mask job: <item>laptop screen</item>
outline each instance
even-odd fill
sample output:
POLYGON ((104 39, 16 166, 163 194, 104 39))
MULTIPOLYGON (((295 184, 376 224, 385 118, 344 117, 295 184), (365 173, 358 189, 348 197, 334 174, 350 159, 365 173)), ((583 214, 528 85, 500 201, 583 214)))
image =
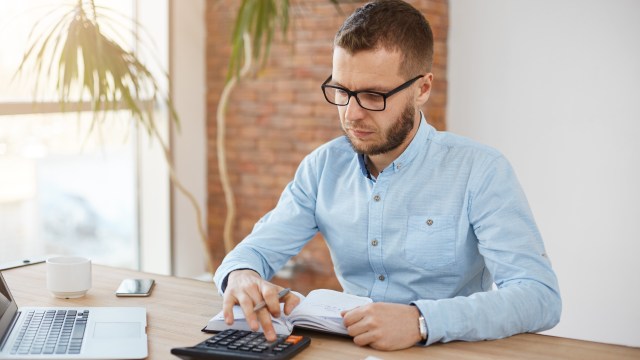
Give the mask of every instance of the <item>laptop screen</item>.
POLYGON ((0 271, 0 347, 1 349, 4 345, 5 338, 9 331, 14 317, 17 311, 17 306, 11 295, 7 285, 0 271))

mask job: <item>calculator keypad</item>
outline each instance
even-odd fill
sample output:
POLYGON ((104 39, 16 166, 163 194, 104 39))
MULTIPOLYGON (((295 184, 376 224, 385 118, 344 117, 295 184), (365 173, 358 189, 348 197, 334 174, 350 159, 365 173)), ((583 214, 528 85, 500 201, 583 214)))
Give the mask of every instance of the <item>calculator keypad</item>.
POLYGON ((263 333, 238 330, 226 330, 205 341, 205 346, 214 348, 225 347, 232 350, 251 351, 251 352, 260 353, 265 351, 271 349, 275 352, 281 352, 293 344, 293 341, 288 341, 288 336, 284 335, 278 335, 277 340, 273 342, 268 342, 263 333))
POLYGON ((181 355, 190 355, 189 359, 199 358, 204 359, 230 358, 243 359, 257 359, 267 357, 271 359, 286 359, 292 357, 304 348, 309 345, 310 340, 304 336, 290 335, 277 335, 276 341, 267 341, 263 333, 257 332, 230 329, 221 332, 204 341, 192 348, 188 348, 172 349, 172 353, 181 357, 181 355), (188 353, 181 353, 183 349, 187 350, 188 353))

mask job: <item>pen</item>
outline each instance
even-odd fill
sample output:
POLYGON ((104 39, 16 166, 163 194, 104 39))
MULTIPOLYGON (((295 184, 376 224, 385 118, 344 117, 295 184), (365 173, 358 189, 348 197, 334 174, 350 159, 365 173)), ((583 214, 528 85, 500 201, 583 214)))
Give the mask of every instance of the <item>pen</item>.
MULTIPOLYGON (((278 298, 279 300, 286 296, 290 291, 290 288, 285 288, 278 293, 278 298)), ((265 307, 266 307, 266 303, 264 300, 256 305, 255 306, 253 310, 255 312, 265 307)))

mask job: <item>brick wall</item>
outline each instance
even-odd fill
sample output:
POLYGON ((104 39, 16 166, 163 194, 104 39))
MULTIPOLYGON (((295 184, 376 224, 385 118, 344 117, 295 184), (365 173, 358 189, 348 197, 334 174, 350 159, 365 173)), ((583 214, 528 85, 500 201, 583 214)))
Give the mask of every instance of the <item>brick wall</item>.
MULTIPOLYGON (((237 212, 234 231, 236 244, 249 234, 255 222, 265 213, 275 206, 282 190, 290 180, 303 157, 324 142, 341 135, 336 109, 325 102, 319 86, 331 72, 333 36, 346 17, 363 2, 341 4, 342 14, 327 0, 291 0, 291 27, 285 41, 281 35, 274 42, 267 68, 255 77, 243 81, 233 90, 227 113, 226 142, 228 168, 234 189, 237 212)), ((207 1, 206 17, 207 29, 207 82, 208 230, 211 255, 216 267, 224 256, 222 235, 226 208, 218 171, 216 148, 216 109, 224 84, 230 50, 230 35, 239 0, 207 1)), ((410 2, 424 13, 432 26, 435 37, 434 84, 430 99, 424 110, 430 123, 440 129, 445 129, 447 35, 448 25, 448 0, 422 0, 410 2)), ((321 236, 316 236, 295 259, 292 278, 276 280, 304 293, 310 289, 320 287, 341 289, 333 274, 333 266, 321 236)))

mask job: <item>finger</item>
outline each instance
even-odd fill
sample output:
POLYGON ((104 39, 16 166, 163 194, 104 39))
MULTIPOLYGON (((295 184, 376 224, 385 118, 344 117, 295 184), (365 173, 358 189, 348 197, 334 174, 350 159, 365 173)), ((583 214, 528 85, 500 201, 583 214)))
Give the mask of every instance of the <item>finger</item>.
POLYGON ((292 314, 291 313, 295 307, 299 305, 300 301, 300 298, 294 294, 290 293, 284 297, 284 311, 286 315, 292 314))
POLYGON ((346 326, 347 330, 349 336, 354 337, 358 336, 362 334, 366 333, 371 330, 370 326, 364 318, 360 319, 360 320, 353 323, 348 326, 346 326))
POLYGON ((275 330, 273 326, 271 313, 269 312, 267 308, 263 308, 257 312, 257 317, 265 337, 269 341, 276 341, 276 334, 275 330))
POLYGON ((344 318, 346 314, 356 310, 360 308, 362 306, 357 306, 355 307, 350 309, 342 310, 340 313, 340 315, 344 318))
POLYGON ((269 313, 278 319, 280 316, 280 304, 278 296, 278 288, 274 286, 264 286, 262 293, 269 313))
POLYGON ((232 325, 234 321, 233 310, 234 305, 237 303, 237 300, 233 295, 225 293, 223 299, 223 314, 225 322, 228 325, 232 325))
POLYGON ((342 314, 341 312, 343 319, 343 323, 347 328, 352 325, 360 321, 364 318, 364 312, 358 307, 355 308, 350 310, 343 311, 342 314))
POLYGON ((392 342, 388 339, 374 336, 372 340, 367 344, 372 348, 378 350, 383 350, 385 351, 402 349, 413 346, 415 343, 406 344, 401 344, 392 342))
POLYGON ((262 301, 259 292, 252 296, 249 294, 242 294, 245 296, 238 296, 239 305, 240 305, 245 315, 246 320, 252 330, 253 331, 257 331, 259 326, 258 320, 256 314, 253 309, 256 303, 262 301))
POLYGON ((375 342, 375 338, 372 332, 364 332, 354 337, 353 340, 354 343, 359 346, 366 346, 375 342))

